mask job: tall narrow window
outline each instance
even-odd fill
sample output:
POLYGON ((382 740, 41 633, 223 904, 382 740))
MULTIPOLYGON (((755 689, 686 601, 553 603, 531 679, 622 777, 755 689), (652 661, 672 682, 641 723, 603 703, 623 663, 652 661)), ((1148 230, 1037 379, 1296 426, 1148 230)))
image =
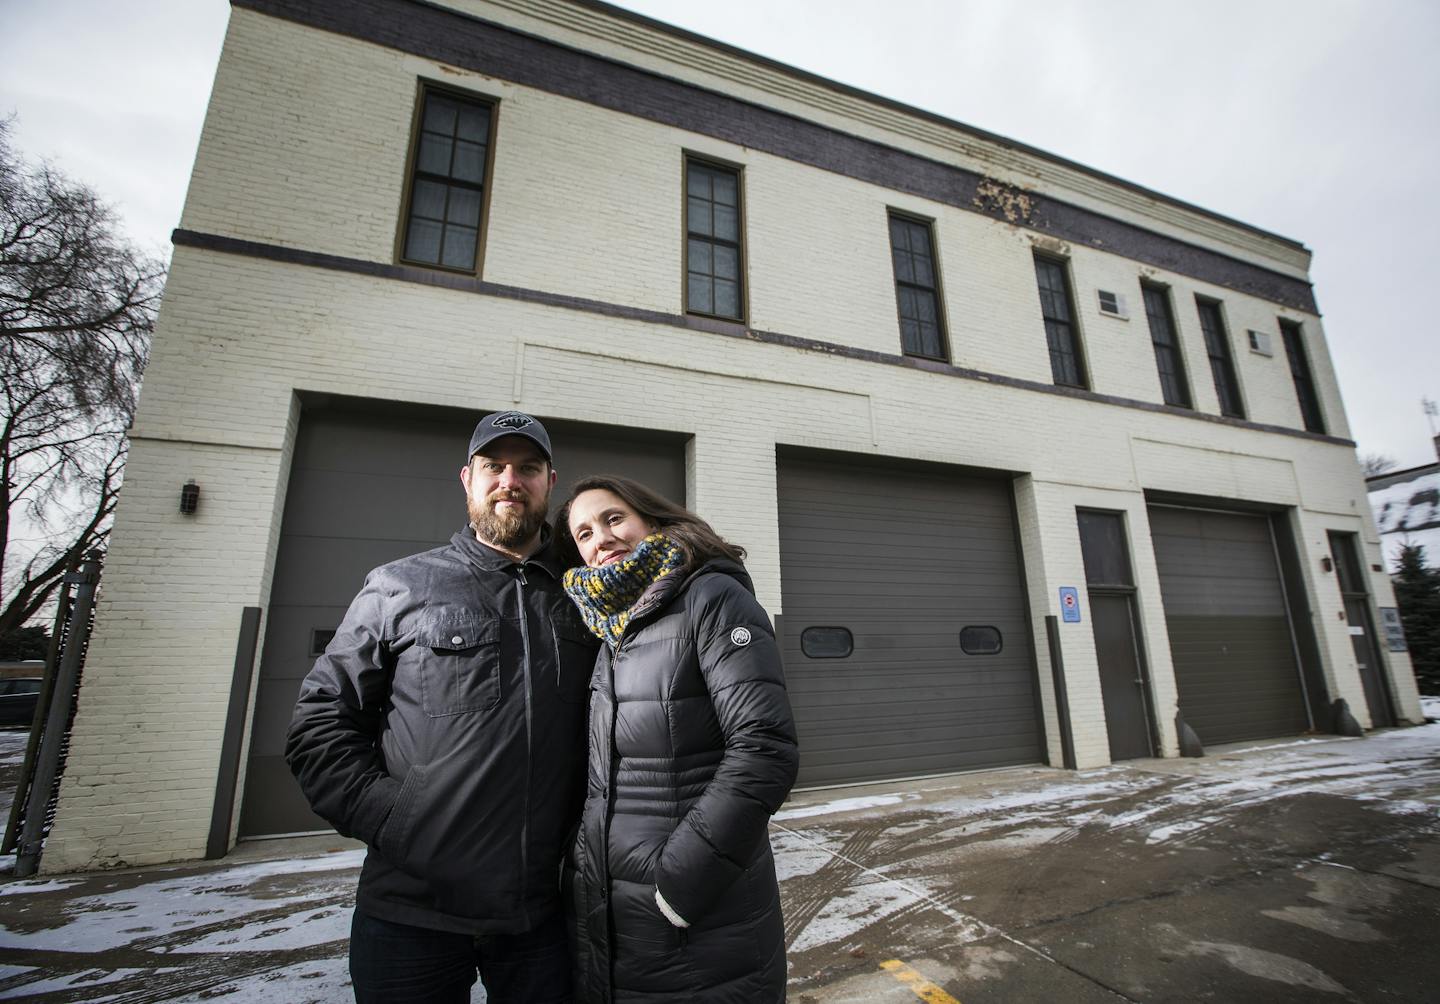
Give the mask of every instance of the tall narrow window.
POLYGON ((1085 369, 1074 324, 1073 301, 1064 262, 1036 255, 1035 266, 1054 383, 1083 388, 1087 385, 1085 369))
POLYGON ((1191 409, 1192 404, 1167 290, 1162 287, 1142 284, 1142 290, 1155 357, 1165 404, 1191 409))
POLYGON ((422 93, 422 108, 412 163, 409 194, 401 256, 406 261, 469 272, 476 272, 494 108, 485 102, 458 97, 454 93, 426 88, 422 93))
POLYGON ((740 185, 738 171, 704 162, 687 159, 686 164, 686 307, 689 312, 739 320, 743 318, 740 185))
POLYGON ((1312 376, 1304 346, 1303 332, 1301 326, 1293 321, 1280 320, 1280 326, 1305 430, 1323 434, 1326 430, 1316 387, 1312 376))
POLYGON ((927 222, 891 213, 889 217, 889 229, 901 335, 902 349, 905 354, 942 360, 946 358, 945 337, 939 306, 939 279, 935 264, 931 225, 927 222))
POLYGON ((1241 418, 1245 416, 1235 369, 1219 302, 1198 297, 1196 302, 1221 412, 1225 416, 1241 418))

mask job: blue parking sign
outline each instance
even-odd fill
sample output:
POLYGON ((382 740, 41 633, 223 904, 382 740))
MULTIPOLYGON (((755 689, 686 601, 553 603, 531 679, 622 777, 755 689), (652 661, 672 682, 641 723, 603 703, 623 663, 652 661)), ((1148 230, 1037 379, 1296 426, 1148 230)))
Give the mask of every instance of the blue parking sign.
POLYGON ((1081 614, 1078 593, 1076 587, 1059 587, 1059 595, 1063 621, 1077 623, 1081 621, 1081 614))

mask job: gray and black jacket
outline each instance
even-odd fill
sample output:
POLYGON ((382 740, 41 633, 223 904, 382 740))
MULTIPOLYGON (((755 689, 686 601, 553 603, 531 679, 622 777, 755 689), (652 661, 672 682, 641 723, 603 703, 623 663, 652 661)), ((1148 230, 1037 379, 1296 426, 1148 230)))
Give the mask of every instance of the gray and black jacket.
POLYGON ((479 542, 467 527, 442 546, 372 570, 329 645, 303 683, 286 744, 286 758, 315 811, 344 835, 360 838, 369 846, 359 882, 356 908, 375 917, 420 927, 473 934, 526 931, 559 908, 558 873, 563 844, 574 829, 582 799, 584 712, 597 643, 564 593, 549 543, 522 565, 479 542))
POLYGON ((660 1002, 768 1004, 783 1001, 786 975, 783 924, 767 822, 789 793, 798 765, 796 736, 774 633, 744 570, 730 561, 712 561, 691 575, 659 579, 638 601, 617 652, 602 647, 591 686, 589 770, 584 814, 567 877, 577 937, 576 994, 580 1002, 660 1002), (658 886, 668 905, 691 925, 681 930, 664 918, 653 897, 658 886))

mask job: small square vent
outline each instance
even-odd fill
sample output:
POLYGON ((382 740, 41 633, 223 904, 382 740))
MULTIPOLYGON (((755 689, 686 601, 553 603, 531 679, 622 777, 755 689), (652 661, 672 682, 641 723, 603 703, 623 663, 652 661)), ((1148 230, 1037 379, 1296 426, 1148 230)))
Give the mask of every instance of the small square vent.
POLYGON ((1105 315, 1128 320, 1128 312, 1124 295, 1113 292, 1102 290, 1097 290, 1098 299, 1100 312, 1105 315))
POLYGON ((1249 345, 1251 352, 1269 357, 1273 356, 1272 340, 1270 334, 1251 329, 1247 331, 1249 345))

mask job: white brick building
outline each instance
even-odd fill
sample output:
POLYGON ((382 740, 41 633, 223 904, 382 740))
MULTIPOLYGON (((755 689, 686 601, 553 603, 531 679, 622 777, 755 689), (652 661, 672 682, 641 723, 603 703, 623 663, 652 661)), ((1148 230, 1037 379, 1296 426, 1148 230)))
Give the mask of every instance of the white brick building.
POLYGON ((462 522, 461 447, 478 413, 514 406, 550 424, 562 480, 605 466, 635 473, 685 501, 746 548, 762 601, 777 618, 802 735, 802 783, 823 784, 1038 762, 1092 767, 1120 757, 1180 754, 1177 713, 1205 744, 1330 728, 1339 698, 1365 727, 1422 720, 1408 658, 1374 644, 1374 610, 1394 604, 1299 244, 1003 139, 807 75, 596 3, 522 0, 234 0, 143 393, 56 821, 43 864, 51 871, 218 855, 239 837, 314 829, 278 756, 298 681, 370 565, 442 541, 462 522), (180 487, 193 479, 202 493, 195 515, 178 513, 180 487), (1062 586, 1074 590, 1080 620, 1066 620, 1062 586))

